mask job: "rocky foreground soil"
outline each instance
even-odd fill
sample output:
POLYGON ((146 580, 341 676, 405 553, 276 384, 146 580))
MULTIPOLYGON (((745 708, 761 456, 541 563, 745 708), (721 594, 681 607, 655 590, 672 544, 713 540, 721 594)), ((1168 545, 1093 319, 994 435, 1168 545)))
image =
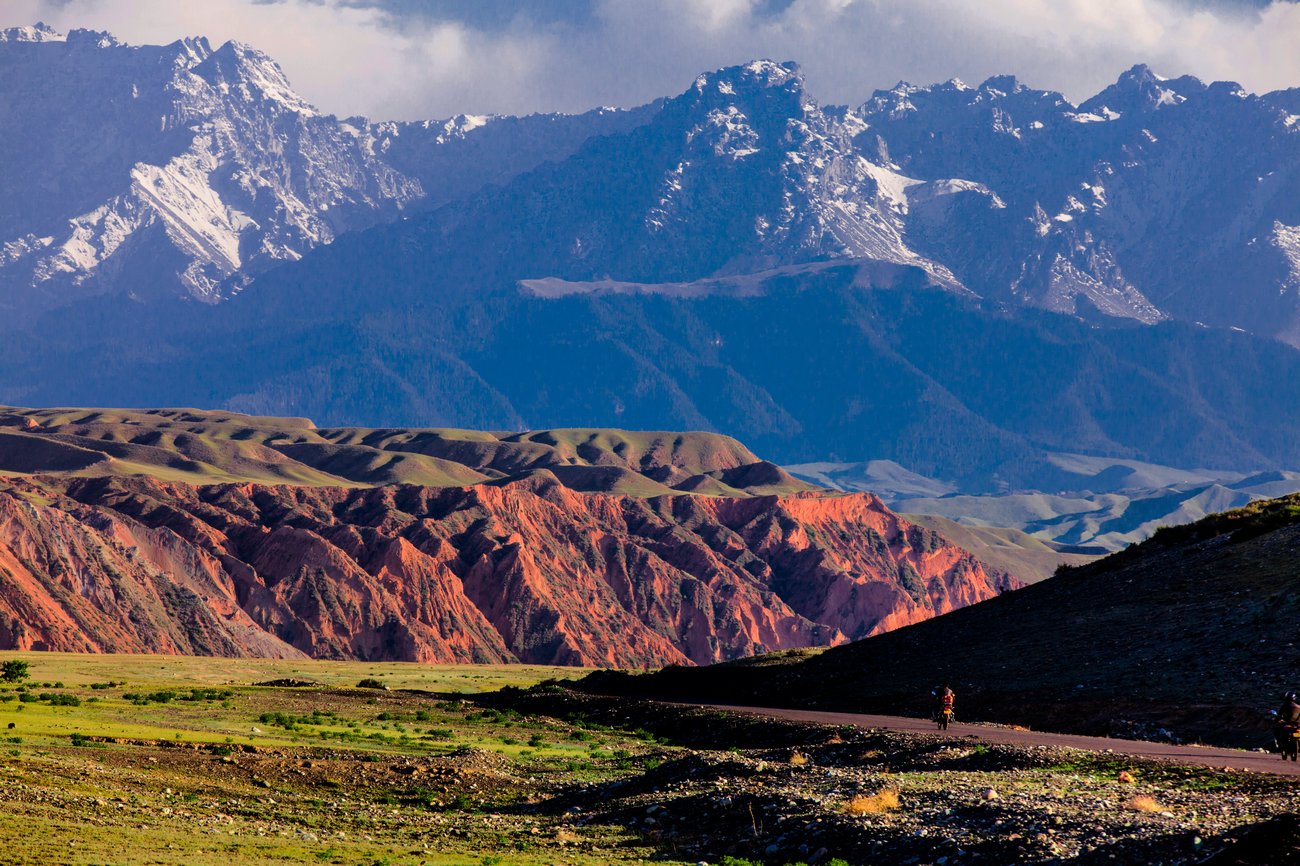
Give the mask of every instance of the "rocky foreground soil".
POLYGON ((1295 813, 1294 781, 1264 775, 1186 768, 1064 748, 991 746, 943 735, 916 735, 745 718, 718 712, 583 698, 566 693, 525 697, 512 705, 584 719, 645 726, 652 732, 696 747, 676 752, 660 767, 626 778, 561 794, 545 808, 567 807, 564 818, 578 825, 619 823, 668 852, 710 863, 725 856, 768 863, 825 862, 838 858, 852 864, 1178 864, 1274 864, 1300 862, 1300 820, 1295 813))
MULTIPOLYGON (((141 686, 119 682, 1 688, 0 724, 8 725, 0 755, 0 837, 7 841, 3 862, 211 866, 271 862, 450 866, 505 864, 593 866, 655 862, 720 866, 1038 864, 1286 864, 1300 859, 1293 781, 1263 774, 1184 768, 1068 749, 989 746, 961 737, 825 726, 576 694, 555 685, 471 697, 411 689, 227 684, 224 688, 140 693, 141 686)), ((175 676, 136 662, 130 678, 175 676)))

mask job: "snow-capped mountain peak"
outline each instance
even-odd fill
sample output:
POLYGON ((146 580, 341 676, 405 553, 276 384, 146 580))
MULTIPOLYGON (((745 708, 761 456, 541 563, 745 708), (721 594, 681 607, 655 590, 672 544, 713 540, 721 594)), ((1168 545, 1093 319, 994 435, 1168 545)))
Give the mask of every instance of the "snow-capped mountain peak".
POLYGON ((293 260, 349 231, 396 219, 412 208, 466 202, 450 223, 474 224, 505 242, 542 232, 544 251, 517 251, 541 277, 676 281, 839 259, 868 259, 923 268, 940 284, 1010 303, 1153 323, 1170 317, 1230 324, 1300 342, 1300 208, 1300 89, 1253 97, 1234 83, 1163 77, 1139 64, 1082 105, 1004 74, 971 86, 955 79, 928 87, 901 82, 855 108, 823 107, 807 92, 797 64, 760 60, 701 74, 685 92, 633 111, 599 110, 582 115, 482 116, 397 124, 324 115, 297 94, 273 58, 237 41, 214 48, 201 36, 162 46, 128 46, 98 31, 74 30, 66 37, 41 24, 0 31, 0 125, 25 132, 0 140, 0 322, 104 293, 179 294, 216 302, 278 262, 293 260))
MULTIPOLYGON (((958 289, 959 283, 947 268, 912 249, 907 236, 913 194, 926 202, 925 217, 935 227, 946 210, 941 201, 988 193, 976 182, 928 186, 922 179, 906 176, 879 154, 866 154, 854 139, 870 132, 859 114, 843 108, 825 110, 808 94, 796 64, 759 61, 701 74, 687 91, 667 101, 651 123, 611 149, 604 172, 624 172, 628 154, 637 154, 638 171, 658 178, 648 189, 639 188, 616 201, 592 200, 554 220, 548 245, 571 250, 567 261, 536 266, 553 269, 537 275, 579 279, 607 275, 638 281, 678 281, 837 258, 866 259, 922 267, 942 283, 958 289), (613 233, 592 227, 592 214, 602 215, 596 222, 638 223, 643 234, 613 233)), ((592 182, 585 173, 570 192, 550 194, 566 199, 582 196, 592 182)), ((516 203, 515 209, 528 212, 543 205, 516 203)))
POLYGON ((295 92, 278 64, 267 55, 243 43, 228 41, 207 56, 191 70, 192 74, 206 81, 224 95, 231 95, 248 102, 267 102, 275 109, 310 115, 318 114, 315 108, 295 92))
POLYGON ((65 41, 67 37, 63 34, 55 30, 43 22, 38 22, 34 25, 15 27, 0 30, 0 43, 11 42, 44 42, 65 41))
POLYGON ((1168 79, 1156 74, 1147 64, 1138 64, 1121 74, 1115 83, 1080 105, 1080 112, 1097 115, 1136 115, 1183 103, 1190 97, 1206 90, 1206 85, 1194 76, 1185 76, 1175 79, 1168 79))
POLYGON ((64 40, 68 45, 76 47, 105 48, 122 47, 124 44, 109 32, 86 29, 74 29, 69 31, 64 40))
POLYGON ((712 72, 703 73, 696 78, 692 88, 698 93, 704 93, 712 89, 727 95, 773 87, 793 86, 802 90, 803 80, 797 62, 779 62, 763 59, 743 65, 723 68, 712 72))
POLYGON ((0 48, 0 77, 13 85, 0 108, 8 122, 33 131, 31 142, 10 142, 0 159, 7 169, 0 185, 11 201, 40 199, 49 217, 32 221, 0 207, 0 241, 7 253, 0 262, 0 283, 32 288, 0 292, 0 303, 19 314, 103 292, 179 291, 204 300, 219 299, 224 281, 237 272, 261 269, 276 261, 298 258, 310 248, 401 209, 421 195, 420 184, 376 160, 363 142, 297 95, 274 60, 248 46, 229 41, 215 50, 202 36, 162 46, 125 46, 108 34, 76 29, 63 38, 45 26, 14 30, 0 48), (22 96, 55 88, 61 104, 53 106, 22 96), (113 141, 113 148, 80 156, 98 140, 113 141), (67 46, 20 45, 25 42, 64 42, 67 46), (136 262, 151 262, 149 274, 138 273, 136 262), (77 88, 56 89, 64 80, 80 82, 77 88))
POLYGON ((126 45, 98 31, 74 30, 65 36, 41 24, 0 31, 0 128, 24 131, 0 138, 0 328, 19 326, 29 317, 97 295, 114 294, 141 298, 179 296, 214 302, 240 291, 247 282, 276 263, 293 260, 349 231, 395 220, 405 212, 467 197, 489 183, 501 183, 548 160, 564 159, 591 137, 639 126, 661 107, 515 118, 462 115, 443 121, 374 124, 361 116, 342 120, 323 114, 296 93, 275 60, 237 40, 214 47, 201 35, 164 45, 126 45))
POLYGON ((1015 94, 1028 89, 1025 85, 1021 83, 1015 75, 1005 74, 990 77, 980 84, 977 90, 985 94, 991 94, 1001 96, 1015 94))

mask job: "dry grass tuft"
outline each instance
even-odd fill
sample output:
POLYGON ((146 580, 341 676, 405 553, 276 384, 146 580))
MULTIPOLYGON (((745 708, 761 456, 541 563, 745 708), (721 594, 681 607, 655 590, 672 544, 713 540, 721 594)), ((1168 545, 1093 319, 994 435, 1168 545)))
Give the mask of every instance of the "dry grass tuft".
POLYGON ((799 767, 807 765, 809 762, 809 758, 805 755, 798 752, 793 752, 789 759, 789 764, 792 766, 799 767))
POLYGON ((1147 813, 1156 813, 1162 811, 1162 807, 1153 797, 1145 795, 1137 795, 1127 801, 1126 806, 1135 811, 1147 813))
POLYGON ((845 812, 850 815, 857 816, 886 813, 900 808, 900 799, 897 791, 886 789, 872 795, 858 795, 849 800, 845 805, 845 812))

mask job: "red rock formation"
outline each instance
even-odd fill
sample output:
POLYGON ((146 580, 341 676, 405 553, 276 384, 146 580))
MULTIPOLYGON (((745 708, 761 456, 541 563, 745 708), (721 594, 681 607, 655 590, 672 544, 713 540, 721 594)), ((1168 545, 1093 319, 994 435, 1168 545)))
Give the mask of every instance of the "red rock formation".
POLYGON ((150 652, 231 656, 295 657, 302 654, 260 627, 235 602, 234 588, 220 564, 166 529, 154 529, 96 510, 71 513, 11 494, 0 494, 0 645, 6 648, 95 652, 150 652))
POLYGON ((624 667, 712 662, 771 650, 835 644, 944 613, 1018 585, 932 533, 899 519, 871 495, 805 495, 732 499, 680 495, 646 498, 573 492, 545 471, 512 482, 459 488, 394 486, 359 489, 242 484, 199 487, 147 479, 100 478, 15 481, 0 490, 0 646, 96 651, 133 651, 414 660, 430 662, 525 662, 624 667))
POLYGON ((740 533, 750 548, 774 567, 774 587, 802 616, 836 627, 853 640, 898 628, 975 603, 1023 584, 1008 575, 987 568, 968 552, 948 542, 936 533, 903 520, 872 494, 831 497, 799 493, 790 497, 713 501, 720 520, 740 533))

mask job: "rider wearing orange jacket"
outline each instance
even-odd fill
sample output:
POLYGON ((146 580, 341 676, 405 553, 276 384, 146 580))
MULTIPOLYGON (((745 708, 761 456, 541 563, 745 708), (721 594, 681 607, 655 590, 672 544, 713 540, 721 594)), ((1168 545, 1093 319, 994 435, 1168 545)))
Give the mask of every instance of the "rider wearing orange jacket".
POLYGON ((935 697, 935 717, 944 711, 952 712, 954 707, 955 699, 955 694, 946 683, 942 688, 933 693, 935 697))

